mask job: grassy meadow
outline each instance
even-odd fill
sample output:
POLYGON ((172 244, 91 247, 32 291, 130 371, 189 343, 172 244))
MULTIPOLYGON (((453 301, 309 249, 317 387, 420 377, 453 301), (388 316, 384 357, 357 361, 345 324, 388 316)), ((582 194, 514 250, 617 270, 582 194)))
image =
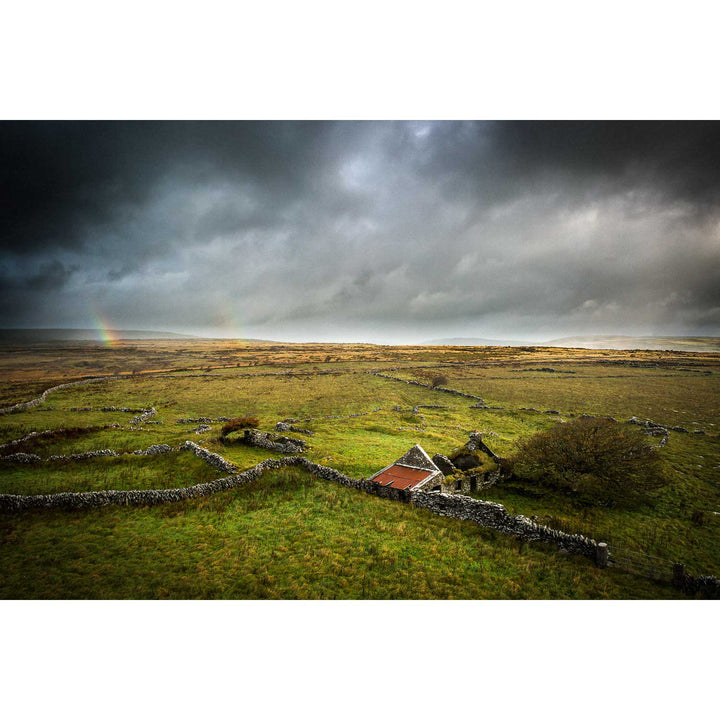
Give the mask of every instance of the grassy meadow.
POLYGON ((266 476, 258 486, 246 486, 204 499, 151 508, 107 508, 75 513, 39 511, 1 520, 3 582, 0 598, 152 598, 419 599, 670 598, 678 596, 671 588, 614 571, 600 571, 584 558, 557 555, 550 547, 531 546, 468 523, 442 518, 423 510, 373 497, 322 481, 299 471, 288 470, 266 476))
MULTIPOLYGON (((188 439, 219 453, 243 470, 276 453, 220 439, 221 416, 257 415, 262 431, 287 418, 314 435, 295 435, 308 442, 307 457, 356 477, 368 477, 418 443, 430 454, 448 454, 477 429, 497 454, 511 456, 519 439, 584 413, 626 420, 633 415, 690 431, 671 431, 667 446, 659 448, 669 468, 670 483, 634 507, 584 506, 565 496, 515 481, 499 484, 477 495, 548 524, 687 565, 696 574, 720 573, 720 355, 679 352, 433 346, 301 345, 174 340, 126 342, 111 348, 87 343, 4 348, 0 353, 0 405, 29 400, 54 384, 93 375, 108 381, 60 390, 35 409, 0 415, 0 444, 48 429, 82 428, 74 432, 31 439, 0 451, 35 453, 44 460, 38 464, 0 463, 0 492, 24 494, 86 490, 181 487, 222 475, 189 453, 44 462, 51 455, 107 449, 128 453, 162 442, 176 447, 188 439), (371 371, 424 382, 442 374, 448 387, 481 396, 492 409, 472 408, 473 400, 377 377, 371 371), (156 408, 155 423, 129 424, 134 413, 102 411, 102 407, 156 408), (196 423, 178 423, 179 419, 211 417, 209 433, 195 434, 196 423)), ((319 481, 299 471, 285 470, 251 485, 208 498, 157 508, 110 508, 82 512, 38 511, 0 515, 0 593, 1 597, 470 598, 642 598, 675 596, 671 588, 614 570, 600 572, 587 560, 559 554, 552 546, 530 546, 493 532, 319 481)))

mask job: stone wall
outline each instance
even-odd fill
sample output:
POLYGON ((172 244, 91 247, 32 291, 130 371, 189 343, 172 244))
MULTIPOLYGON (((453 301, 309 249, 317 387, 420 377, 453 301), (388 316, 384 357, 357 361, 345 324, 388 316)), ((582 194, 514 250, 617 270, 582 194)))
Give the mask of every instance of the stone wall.
POLYGON ((245 429, 243 441, 247 444, 276 452, 289 453, 294 453, 303 452, 306 447, 305 441, 281 435, 271 434, 266 432, 250 429, 245 429))
MULTIPOLYGON (((316 464, 301 456, 292 456, 275 460, 267 460, 243 472, 209 482, 182 488, 164 490, 106 491, 79 493, 62 493, 47 495, 0 495, 0 510, 16 511, 35 508, 56 508, 75 509, 108 505, 154 505, 205 496, 245 484, 259 478, 266 472, 288 466, 299 466, 319 478, 384 498, 409 503, 439 515, 475 522, 480 525, 535 541, 553 542, 570 552, 594 558, 597 542, 581 535, 571 535, 539 525, 522 516, 511 516, 502 505, 462 496, 404 490, 382 486, 369 480, 352 478, 331 467, 316 464)), ((221 470, 231 472, 237 468, 220 456, 187 440, 180 449, 191 451, 200 458, 221 470)))
POLYGON ((157 414, 156 408, 152 407, 146 411, 145 411, 140 414, 135 416, 130 420, 130 424, 137 425, 148 421, 157 414))
POLYGON ((712 575, 706 576, 695 576, 689 573, 685 573, 680 587, 685 593, 693 595, 699 594, 706 598, 715 599, 720 599, 720 579, 712 575))
POLYGON ((310 430, 305 428, 301 428, 287 422, 283 421, 277 421, 275 428, 276 432, 294 432, 311 436, 314 435, 314 432, 310 430))
POLYGON ((32 432, 18 439, 12 440, 0 445, 0 452, 17 447, 33 439, 45 437, 49 438, 56 437, 62 437, 79 431, 84 434, 88 434, 92 432, 97 432, 107 429, 115 429, 121 427, 119 423, 112 423, 112 424, 97 426, 90 425, 79 428, 59 428, 32 432))
POLYGON ((369 371, 369 374, 385 379, 392 380, 410 385, 418 386, 427 389, 476 400, 480 403, 485 403, 481 397, 471 394, 462 392, 454 389, 442 387, 433 387, 432 385, 413 380, 407 380, 377 372, 369 371))
MULTIPOLYGON (((206 496, 244 485, 259 479, 267 472, 290 466, 300 467, 319 478, 381 497, 410 504, 438 515, 472 522, 505 534, 509 534, 530 542, 553 543, 565 552, 581 555, 594 560, 598 558, 598 541, 579 534, 570 534, 538 524, 522 515, 512 516, 503 505, 459 495, 407 490, 385 487, 366 479, 354 479, 333 468, 314 463, 301 455, 267 460, 247 470, 206 483, 197 484, 189 487, 163 490, 105 491, 43 495, 14 495, 0 494, 0 510, 13 512, 36 508, 79 509, 112 505, 131 506, 149 506, 176 502, 206 496)), ((714 598, 720 597, 720 580, 714 576, 694 576, 685 572, 682 581, 682 591, 714 598)), ((210 464, 221 469, 236 468, 231 463, 188 440, 181 448, 191 451, 210 464)))
POLYGON ((48 495, 0 495, 0 510, 9 511, 19 511, 36 508, 79 509, 112 505, 129 506, 148 506, 164 504, 202 497, 243 485, 258 479, 266 472, 293 464, 293 458, 267 460, 241 473, 188 487, 163 490, 144 490, 124 491, 114 490, 77 493, 60 493, 48 495))
POLYGON ((233 472, 237 471, 238 467, 218 454, 211 452, 191 441, 186 441, 178 449, 192 452, 198 457, 212 466, 224 472, 233 472))
POLYGON ((61 384, 50 388, 44 391, 38 398, 25 402, 18 403, 8 407, 0 408, 0 415, 23 411, 37 406, 43 403, 50 394, 59 390, 71 387, 75 387, 93 383, 104 382, 117 379, 113 377, 104 377, 100 378, 93 378, 61 384))
POLYGON ((535 523, 522 515, 512 516, 502 504, 479 500, 462 495, 454 495, 435 493, 412 492, 411 502, 415 505, 440 515, 474 522, 481 526, 488 527, 503 533, 517 536, 530 542, 534 541, 551 542, 571 553, 583 555, 594 559, 597 551, 597 541, 578 534, 570 534, 535 523))

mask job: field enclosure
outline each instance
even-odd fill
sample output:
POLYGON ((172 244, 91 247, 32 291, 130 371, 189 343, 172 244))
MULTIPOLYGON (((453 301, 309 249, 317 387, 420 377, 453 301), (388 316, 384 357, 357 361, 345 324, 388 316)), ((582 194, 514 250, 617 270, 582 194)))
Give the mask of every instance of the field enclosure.
MULTIPOLYGON (((720 355, 649 351, 245 343, 197 340, 118 343, 112 348, 90 343, 5 347, 0 353, 0 405, 6 407, 33 399, 52 386, 93 376, 105 379, 52 392, 36 407, 0 415, 0 493, 30 494, 87 490, 184 487, 224 475, 190 454, 132 455, 155 445, 178 446, 190 439, 244 469, 278 453, 220 439, 221 418, 254 415, 264 431, 287 419, 313 434, 287 434, 308 441, 307 457, 357 478, 370 476, 419 442, 427 452, 448 454, 476 430, 499 456, 512 455, 517 440, 580 414, 647 419, 671 428, 666 446, 658 448, 670 467, 671 482, 645 503, 631 508, 581 506, 568 498, 515 483, 499 484, 478 495, 559 528, 685 564, 694 572, 720 574, 720 355), (119 455, 49 461, 52 455, 82 454, 110 449, 119 455), (484 401, 429 388, 440 375, 444 386, 484 401), (36 455, 41 461, 25 463, 6 458, 15 452, 36 455)), ((597 571, 588 561, 560 556, 549 547, 529 547, 491 532, 325 484, 298 471, 282 471, 259 485, 162 508, 114 508, 82 512, 36 511, 0 517, 2 597, 666 597, 671 589, 615 571, 597 571)))

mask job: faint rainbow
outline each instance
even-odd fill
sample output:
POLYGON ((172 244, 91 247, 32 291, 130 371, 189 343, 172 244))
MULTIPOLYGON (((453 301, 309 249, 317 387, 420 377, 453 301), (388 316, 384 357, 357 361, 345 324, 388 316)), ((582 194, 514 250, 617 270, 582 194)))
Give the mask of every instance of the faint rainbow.
POLYGON ((93 320, 94 324, 99 336, 100 341, 107 347, 115 347, 118 341, 115 331, 109 327, 110 324, 106 318, 100 314, 96 314, 93 320))

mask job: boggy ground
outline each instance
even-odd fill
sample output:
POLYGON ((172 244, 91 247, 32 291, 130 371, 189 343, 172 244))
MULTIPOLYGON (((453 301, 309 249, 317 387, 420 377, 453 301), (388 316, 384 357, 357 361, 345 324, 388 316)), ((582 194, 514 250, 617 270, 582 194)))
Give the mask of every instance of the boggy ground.
MULTIPOLYGON (((633 415, 690 431, 671 431, 663 453, 671 467, 672 482, 642 506, 622 509, 579 506, 567 498, 516 483, 495 486, 479 495, 558 527, 686 564, 695 574, 720 572, 720 453, 717 432, 720 422, 720 355, 673 352, 582 350, 544 348, 388 347, 365 345, 273 345, 212 341, 133 342, 108 348, 87 344, 13 348, 0 352, 0 403, 4 406, 31 399, 51 385, 89 375, 122 375, 100 383, 60 390, 34 409, 0 416, 0 443, 51 428, 91 427, 91 431, 31 439, 0 453, 27 452, 42 457, 104 449, 129 452, 163 442, 175 447, 190 438, 246 469, 275 453, 219 440, 220 416, 257 415, 266 431, 287 417, 315 434, 308 436, 308 457, 356 477, 368 476, 419 442, 429 453, 450 453, 475 429, 483 432, 489 445, 501 455, 512 454, 516 440, 583 412, 626 420, 633 415), (483 398, 493 410, 470 407, 477 401, 379 377, 372 372, 425 382, 442 373, 448 386, 483 398), (130 424, 131 414, 101 408, 157 408, 151 423, 130 424), (211 432, 195 434, 196 423, 177 423, 186 418, 210 418, 211 432)), ((339 487, 329 488, 292 470, 207 500, 151 509, 114 508, 81 513, 39 512, 1 516, 0 593, 5 597, 666 597, 674 594, 666 587, 616 571, 600 572, 584 559, 558 555, 551 547, 527 547, 501 535, 339 487), (127 547, 146 550, 125 554, 127 547)), ((36 464, 0 463, 1 492, 27 493, 93 489, 183 486, 222 475, 187 453, 152 457, 97 458, 36 464)))

